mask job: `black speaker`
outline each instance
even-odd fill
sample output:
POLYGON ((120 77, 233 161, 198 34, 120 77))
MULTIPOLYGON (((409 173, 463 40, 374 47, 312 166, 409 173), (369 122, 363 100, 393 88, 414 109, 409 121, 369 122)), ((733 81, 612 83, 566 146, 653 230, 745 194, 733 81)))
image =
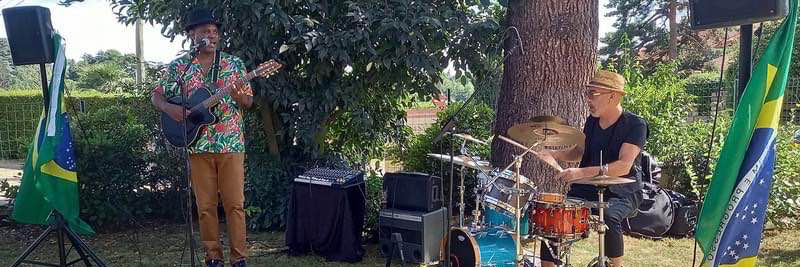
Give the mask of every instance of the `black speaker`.
POLYGON ((385 257, 389 257, 390 253, 394 253, 393 260, 400 260, 399 250, 397 248, 392 252, 392 242, 391 237, 393 233, 399 233, 402 238, 402 249, 405 262, 428 264, 439 260, 440 250, 443 238, 444 222, 444 217, 446 212, 446 208, 441 208, 432 212, 420 212, 391 209, 381 209, 378 220, 379 234, 380 254, 385 257))
POLYGON ((384 176, 384 181, 383 185, 386 203, 386 207, 392 209, 398 209, 412 211, 428 212, 436 210, 442 207, 443 202, 441 194, 441 188, 442 182, 441 178, 422 173, 408 172, 400 172, 396 173, 386 173, 384 176))
POLYGON ((759 22, 778 19, 787 15, 789 8, 789 4, 788 0, 689 0, 690 21, 693 29, 706 29, 730 26, 752 24, 759 22))
POLYGON ((46 63, 54 63, 53 42, 53 29, 50 18, 50 12, 48 8, 37 6, 22 6, 3 9, 2 12, 11 53, 13 65, 22 65, 46 63))

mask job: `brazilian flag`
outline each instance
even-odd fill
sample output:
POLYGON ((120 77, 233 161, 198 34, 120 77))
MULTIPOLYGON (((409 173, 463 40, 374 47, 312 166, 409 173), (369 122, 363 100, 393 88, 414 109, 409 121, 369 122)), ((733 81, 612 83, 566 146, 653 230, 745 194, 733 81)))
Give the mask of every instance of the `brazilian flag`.
POLYGON ((61 214, 71 229, 82 234, 94 234, 92 228, 79 218, 78 179, 76 171, 76 160, 70 129, 69 117, 66 111, 64 97, 64 78, 66 71, 66 61, 63 42, 60 35, 55 34, 53 40, 56 60, 53 66, 53 73, 48 92, 49 100, 38 124, 35 137, 28 151, 20 188, 15 203, 12 218, 18 222, 30 224, 49 224, 53 218, 51 214, 54 210, 61 214))

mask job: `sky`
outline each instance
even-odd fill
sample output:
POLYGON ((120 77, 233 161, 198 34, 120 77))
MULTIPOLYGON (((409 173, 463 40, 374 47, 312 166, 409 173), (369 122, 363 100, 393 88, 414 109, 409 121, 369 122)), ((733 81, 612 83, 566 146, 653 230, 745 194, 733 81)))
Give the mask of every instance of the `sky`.
MULTIPOLYGON (((118 22, 107 0, 86 0, 82 2, 75 3, 69 7, 57 5, 58 0, 0 0, 0 9, 16 6, 39 5, 50 9, 52 26, 67 40, 66 53, 67 58, 77 60, 84 54, 89 54, 93 55, 102 50, 114 49, 124 53, 135 53, 135 25, 126 26, 118 22)), ((183 37, 178 37, 172 42, 160 33, 161 25, 151 25, 146 23, 143 31, 144 43, 144 60, 164 63, 172 60, 182 48, 183 37)), ((600 0, 600 37, 604 36, 606 32, 613 30, 613 18, 606 18, 605 15, 608 11, 603 7, 609 0, 600 0)), ((0 38, 6 38, 4 21, 0 19, 0 38)))

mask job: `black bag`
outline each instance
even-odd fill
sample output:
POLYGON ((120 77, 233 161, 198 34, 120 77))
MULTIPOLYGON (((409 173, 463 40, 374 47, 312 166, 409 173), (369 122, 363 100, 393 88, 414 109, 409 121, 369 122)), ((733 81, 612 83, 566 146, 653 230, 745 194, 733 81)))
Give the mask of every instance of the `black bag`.
POLYGON ((642 183, 651 183, 656 185, 660 185, 661 173, 661 169, 658 164, 657 158, 645 151, 641 151, 640 165, 642 169, 642 183))
POLYGON ((666 232, 672 227, 674 219, 673 206, 669 193, 665 190, 651 183, 643 183, 642 196, 642 201, 637 209, 637 213, 634 217, 625 219, 622 223, 622 227, 624 232, 630 235, 640 237, 645 237, 655 239, 659 239, 663 238, 666 232))
POLYGON ((667 190, 672 200, 673 208, 675 215, 674 221, 671 228, 668 230, 667 235, 680 238, 691 236, 693 235, 697 223, 698 211, 698 203, 688 198, 684 195, 675 191, 667 190))

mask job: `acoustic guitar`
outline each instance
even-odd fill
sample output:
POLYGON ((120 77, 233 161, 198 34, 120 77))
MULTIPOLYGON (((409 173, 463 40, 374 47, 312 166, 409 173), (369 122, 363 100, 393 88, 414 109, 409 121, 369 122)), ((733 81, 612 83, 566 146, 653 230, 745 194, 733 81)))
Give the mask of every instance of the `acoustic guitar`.
POLYGON ((218 119, 211 111, 219 102, 222 98, 230 94, 233 88, 233 84, 240 82, 248 82, 256 77, 266 77, 272 75, 284 66, 274 60, 270 60, 258 65, 256 69, 239 78, 235 83, 230 83, 213 94, 209 88, 199 88, 195 89, 192 95, 188 97, 184 103, 180 95, 166 99, 169 103, 182 106, 189 111, 189 116, 182 122, 178 122, 163 111, 160 117, 162 131, 169 143, 176 147, 187 147, 192 145, 197 141, 200 131, 206 126, 217 123, 218 119), (186 139, 184 139, 184 122, 186 123, 185 130, 185 135, 186 139))

